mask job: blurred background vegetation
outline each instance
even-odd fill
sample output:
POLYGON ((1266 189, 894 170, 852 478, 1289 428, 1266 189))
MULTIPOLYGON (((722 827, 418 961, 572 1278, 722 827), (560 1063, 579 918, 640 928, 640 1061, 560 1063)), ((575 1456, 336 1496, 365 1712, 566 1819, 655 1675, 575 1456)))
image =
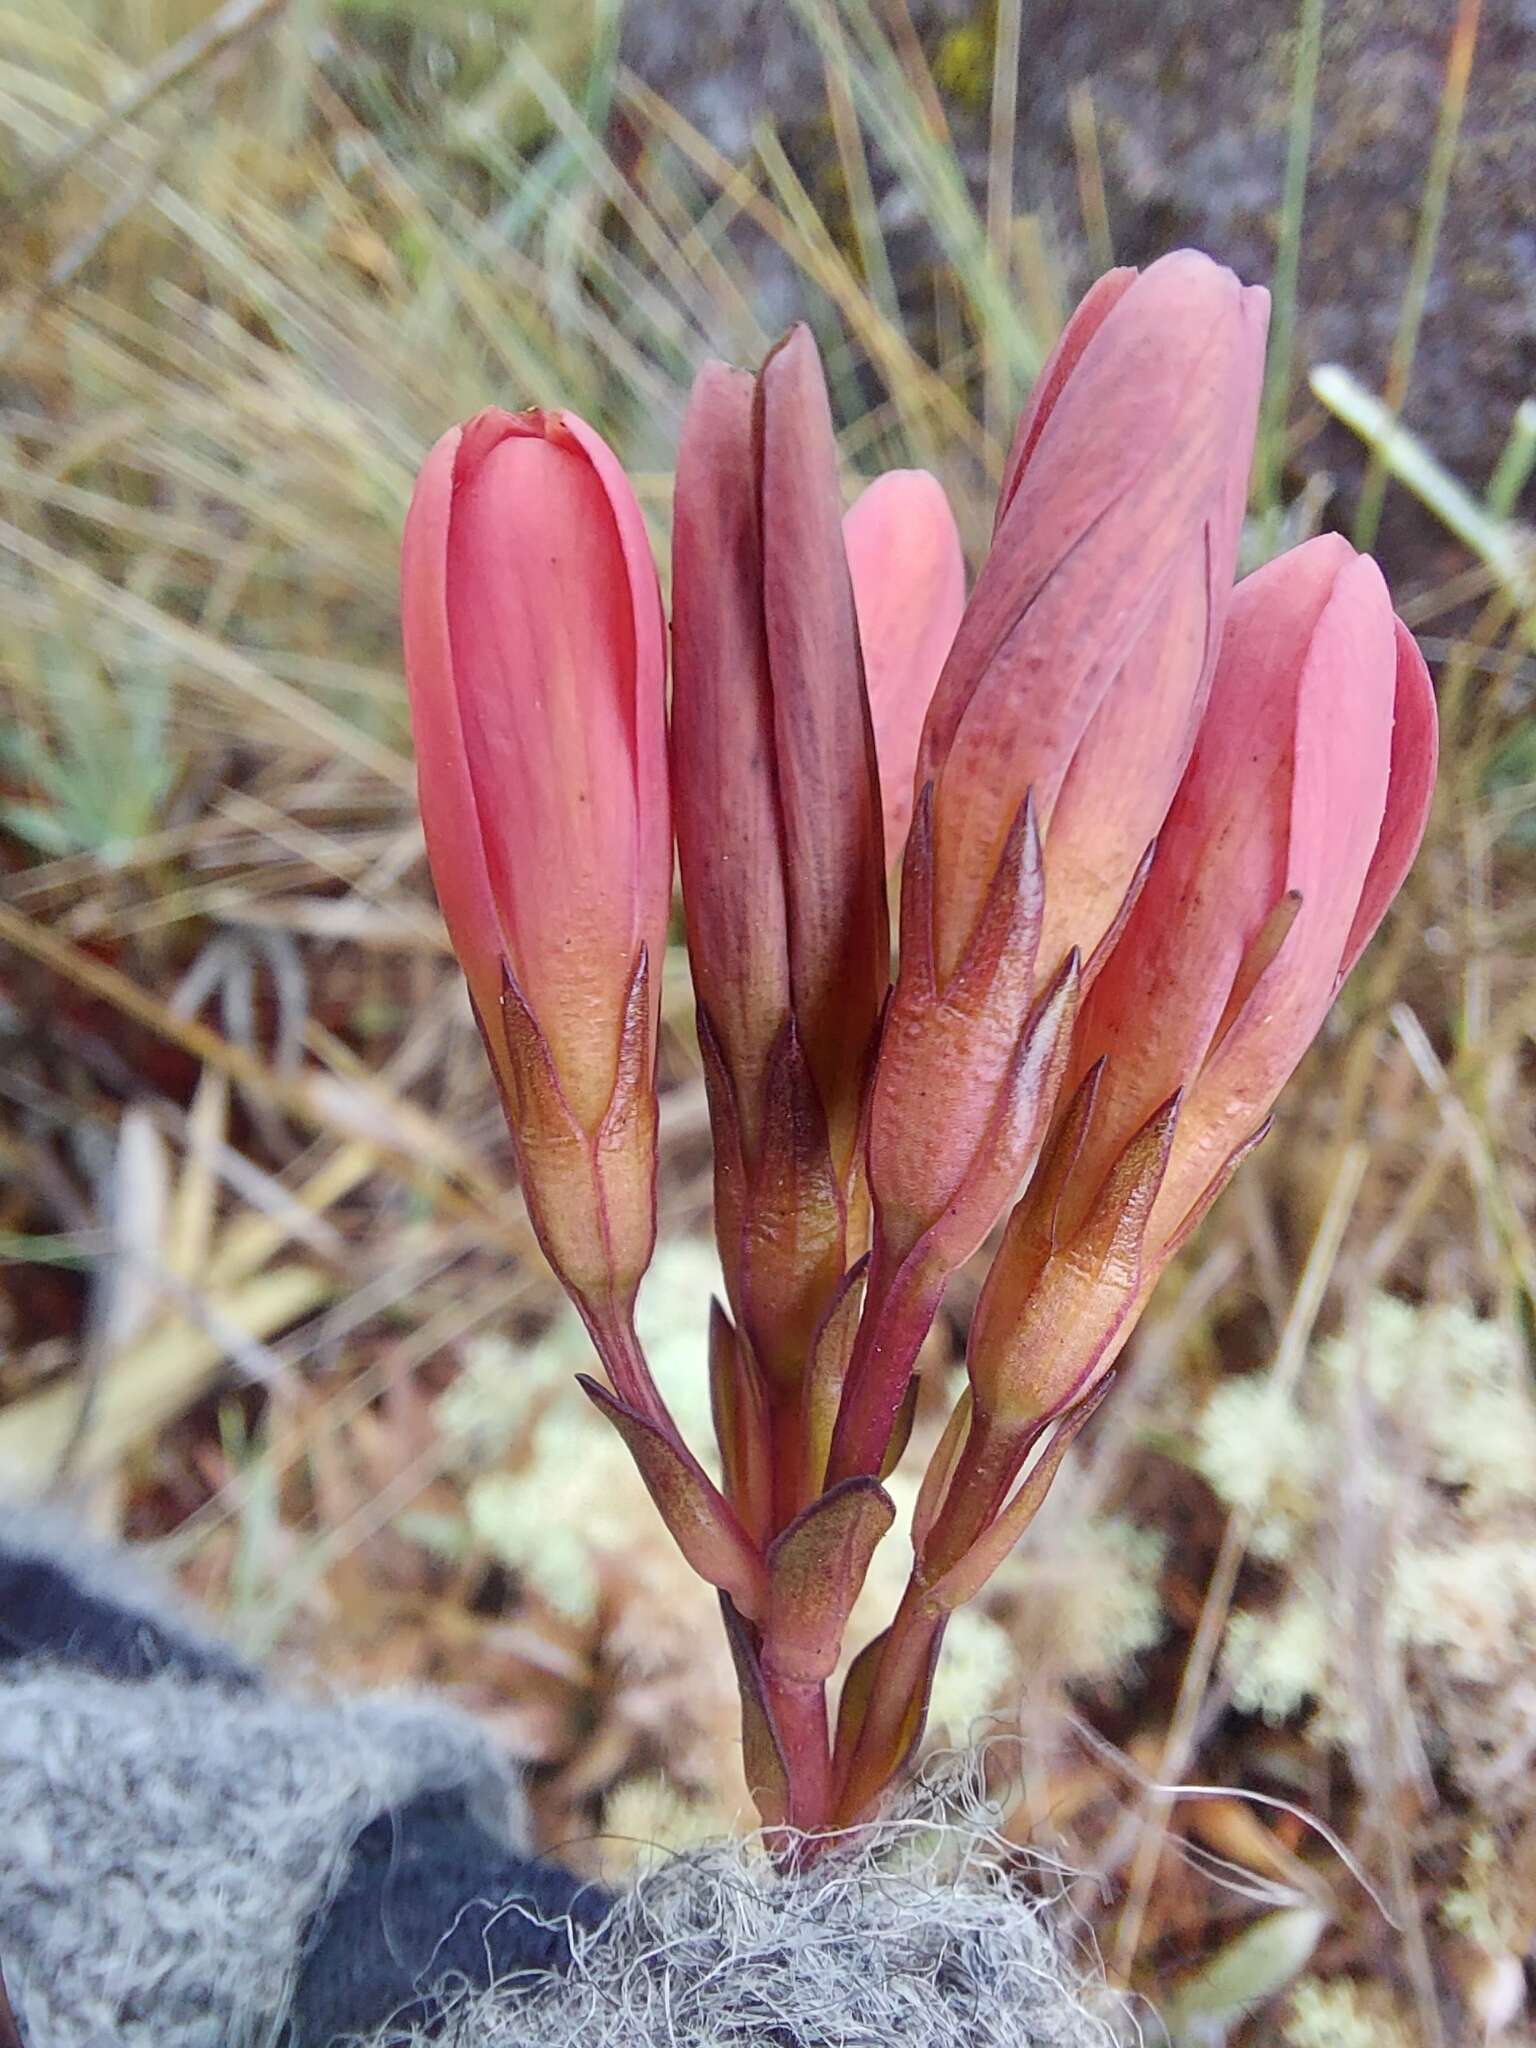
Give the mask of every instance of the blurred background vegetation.
MULTIPOLYGON (((607 1872, 741 1817, 734 1706, 709 1600, 670 1554, 621 1456, 568 1387, 584 1349, 531 1245, 487 1075, 423 872, 396 639, 395 547, 414 467, 442 426, 485 403, 573 405, 619 447, 665 551, 669 467, 686 384, 707 352, 751 362, 791 317, 813 322, 829 361, 849 478, 918 461, 948 485, 975 561, 1015 411, 1066 313, 1097 270, 1192 240, 1276 291, 1275 341, 1245 554, 1250 564, 1323 524, 1374 542, 1440 684, 1446 763, 1427 852, 1262 1148, 1158 1297, 1126 1377, 1022 1552, 954 1637, 935 1739, 985 1733, 1007 1831, 1074 1873, 1058 1883, 1117 1978, 1155 1997, 1174 2041, 1335 2048, 1536 2040, 1525 2007, 1536 1906, 1536 1403, 1533 1397, 1536 684, 1536 17, 1525 0, 1249 0, 1240 9, 1114 0, 480 0, 0 0, 0 1463, 13 1490, 69 1483, 99 1526, 161 1543, 243 1643, 356 1680, 437 1683, 480 1710, 532 1770, 547 1841, 607 1872)), ((708 1142, 682 957, 666 993, 664 1243, 644 1306, 659 1376, 701 1428, 708 1142)), ((926 1356, 935 1416, 974 1293, 961 1286, 926 1356)))

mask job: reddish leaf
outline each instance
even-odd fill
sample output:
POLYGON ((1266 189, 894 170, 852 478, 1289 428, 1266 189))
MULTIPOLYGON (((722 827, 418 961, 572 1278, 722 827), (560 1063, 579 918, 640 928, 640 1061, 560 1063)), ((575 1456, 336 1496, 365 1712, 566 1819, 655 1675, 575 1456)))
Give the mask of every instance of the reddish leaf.
POLYGON ((771 1476, 767 1410, 761 1379, 721 1304, 711 1301, 709 1356, 711 1410, 727 1495, 750 1537, 759 1545, 768 1539, 771 1510, 771 1476))
POLYGON ((968 1384, 954 1406, 942 1436, 925 1472, 913 1514, 912 1537, 914 1552, 921 1555, 932 1527, 942 1509, 965 1444, 975 1400, 968 1384))
POLYGON ((802 1387, 802 1422, 805 1452, 805 1483, 808 1490, 818 1494, 824 1486, 827 1462, 843 1389, 859 1321, 863 1285, 868 1266, 867 1254, 846 1274, 823 1317, 812 1344, 802 1387))
POLYGON ((1009 1503, 959 1561, 927 1590, 927 1604, 936 1611, 946 1614, 972 1600, 1009 1555, 1040 1508, 1074 1438, 1105 1397, 1113 1380, 1111 1375, 1098 1384, 1084 1400, 1060 1419, 1050 1442, 1009 1503))
POLYGON ((835 1669, 849 1615, 863 1583, 873 1551, 894 1520, 894 1504, 875 1480, 855 1477, 830 1490, 793 1520, 767 1551, 770 1591, 763 1655, 764 1664, 795 1686, 823 1683, 835 1669))
POLYGON ((721 1594, 722 1615, 736 1673, 742 1710, 743 1764, 748 1790, 766 1827, 784 1826, 790 1813, 790 1782, 788 1765, 767 1702, 761 1669, 750 1630, 728 1595, 721 1594))
POLYGON ((588 1375, 577 1375, 584 1392, 607 1415, 624 1438, 651 1496, 684 1556, 701 1577, 727 1594, 749 1619, 760 1619, 767 1608, 767 1580, 763 1563, 732 1508, 679 1439, 622 1402, 588 1375))

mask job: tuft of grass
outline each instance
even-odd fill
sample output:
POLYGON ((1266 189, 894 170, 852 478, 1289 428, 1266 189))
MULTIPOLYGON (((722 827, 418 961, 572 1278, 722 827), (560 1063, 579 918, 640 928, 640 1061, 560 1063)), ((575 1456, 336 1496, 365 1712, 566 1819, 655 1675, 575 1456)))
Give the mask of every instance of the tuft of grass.
POLYGON ((85 853, 109 867, 121 864, 156 825, 181 772, 181 762, 166 741, 171 689, 167 665, 152 654, 115 675, 96 670, 71 642, 50 636, 35 648, 40 701, 31 723, 16 723, 0 733, 0 761, 27 789, 26 796, 0 803, 0 823, 35 852, 52 858, 85 853))

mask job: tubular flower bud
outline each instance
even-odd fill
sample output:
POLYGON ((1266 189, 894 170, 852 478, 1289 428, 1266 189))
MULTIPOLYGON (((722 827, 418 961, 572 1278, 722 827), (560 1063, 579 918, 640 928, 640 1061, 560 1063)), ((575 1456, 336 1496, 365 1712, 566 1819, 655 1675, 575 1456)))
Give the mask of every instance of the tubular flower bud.
POLYGON ((1268 299, 1202 255, 1184 250, 1137 273, 1113 272, 1086 297, 1043 372, 1010 454, 993 542, 935 694, 920 750, 917 782, 935 781, 935 908, 940 962, 947 970, 964 950, 1018 807, 1032 793, 1045 852, 1046 904, 1038 971, 1049 978, 1071 946, 1089 963, 1119 914, 1180 779, 1204 705, 1231 583, 1256 419, 1268 299))
POLYGON ((965 604, 965 564, 958 531, 943 486, 926 471, 889 471, 865 488, 844 518, 843 531, 858 620, 879 771, 887 868, 899 862, 911 822, 917 753, 925 716, 957 629, 965 604))
POLYGON ((921 1298, 935 1307, 944 1278, 981 1243, 1021 1184, 1052 1108, 1063 1064, 1039 1057, 1038 1003, 1092 975, 1138 884, 1186 760, 1206 696, 1235 556, 1260 384, 1267 299, 1200 255, 1183 251, 1144 273, 1114 272, 1088 295, 1042 375, 1010 456, 991 549, 928 709, 915 776, 921 793, 903 867, 902 954, 872 1095, 868 1167, 876 1221, 872 1295, 831 1468, 834 1478, 865 1469, 926 1326, 910 1288, 918 1246, 928 1273, 921 1298))
POLYGON ((625 1321, 654 1239, 655 1063, 660 981, 670 904, 671 856, 664 718, 665 634, 656 575, 638 504, 611 450, 574 414, 487 411, 441 438, 422 469, 405 527, 401 612, 423 821, 432 876, 507 1108, 528 1206, 548 1256, 586 1315, 625 1321))
POLYGON ((1199 737, 1135 905, 1084 1005, 1073 1055, 1079 1082, 1010 1221, 974 1315, 967 1352, 968 1392, 954 1414, 919 1505, 914 1580, 887 1664, 897 1701, 868 1727, 843 1775, 845 1808, 854 1813, 895 1759, 904 1691, 920 1682, 920 1656, 955 1604, 976 1594, 1036 1513, 1068 1444, 1104 1394, 1115 1357, 1164 1264, 1232 1173, 1404 878, 1422 837, 1432 792, 1437 735, 1430 679, 1372 561, 1328 536, 1272 563, 1236 590, 1199 737))
POLYGON ((1433 691, 1421 655, 1393 611, 1378 568, 1331 534, 1292 550, 1244 581, 1235 592, 1210 701, 1187 773, 1167 819, 1145 887, 1086 1007, 1075 1056, 1079 1069, 1105 1059, 1104 1079, 1084 1157, 1086 1185, 1159 1103, 1178 1090, 1183 1096, 1166 1172, 1147 1234, 1147 1267, 1154 1274, 1221 1185, 1320 1028, 1335 995, 1398 890, 1418 848, 1432 796, 1437 744, 1433 691))
POLYGON ((679 453, 674 526, 674 686, 671 739, 683 897, 716 1146, 717 1233, 736 1319, 762 1369, 781 1388, 799 1376, 815 1327, 846 1267, 847 1215, 874 1039, 888 981, 888 935, 879 784, 852 588, 843 543, 835 441, 818 357, 807 329, 793 329, 755 377, 710 363, 696 381, 679 453))

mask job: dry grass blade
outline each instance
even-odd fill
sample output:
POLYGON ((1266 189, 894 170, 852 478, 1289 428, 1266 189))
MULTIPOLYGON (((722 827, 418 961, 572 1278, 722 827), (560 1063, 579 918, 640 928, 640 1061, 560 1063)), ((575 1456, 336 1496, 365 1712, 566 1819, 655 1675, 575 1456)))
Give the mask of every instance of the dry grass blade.
MULTIPOLYGON (((1252 1517, 1239 1511, 1228 1519, 1189 1652, 1156 1776, 1160 1786, 1171 1786, 1186 1774, 1199 1719, 1252 1529, 1252 1517)), ((1370 1157, 1365 1146, 1358 1143, 1346 1156, 1321 1221, 1271 1366, 1271 1385, 1281 1392, 1289 1389, 1302 1369, 1313 1330, 1336 1266, 1370 1157)), ((1117 1982, 1131 1982, 1149 1898, 1173 1805, 1167 1793, 1157 1790, 1149 1800, 1129 1872, 1126 1897, 1117 1926, 1110 1967, 1117 1982)))

